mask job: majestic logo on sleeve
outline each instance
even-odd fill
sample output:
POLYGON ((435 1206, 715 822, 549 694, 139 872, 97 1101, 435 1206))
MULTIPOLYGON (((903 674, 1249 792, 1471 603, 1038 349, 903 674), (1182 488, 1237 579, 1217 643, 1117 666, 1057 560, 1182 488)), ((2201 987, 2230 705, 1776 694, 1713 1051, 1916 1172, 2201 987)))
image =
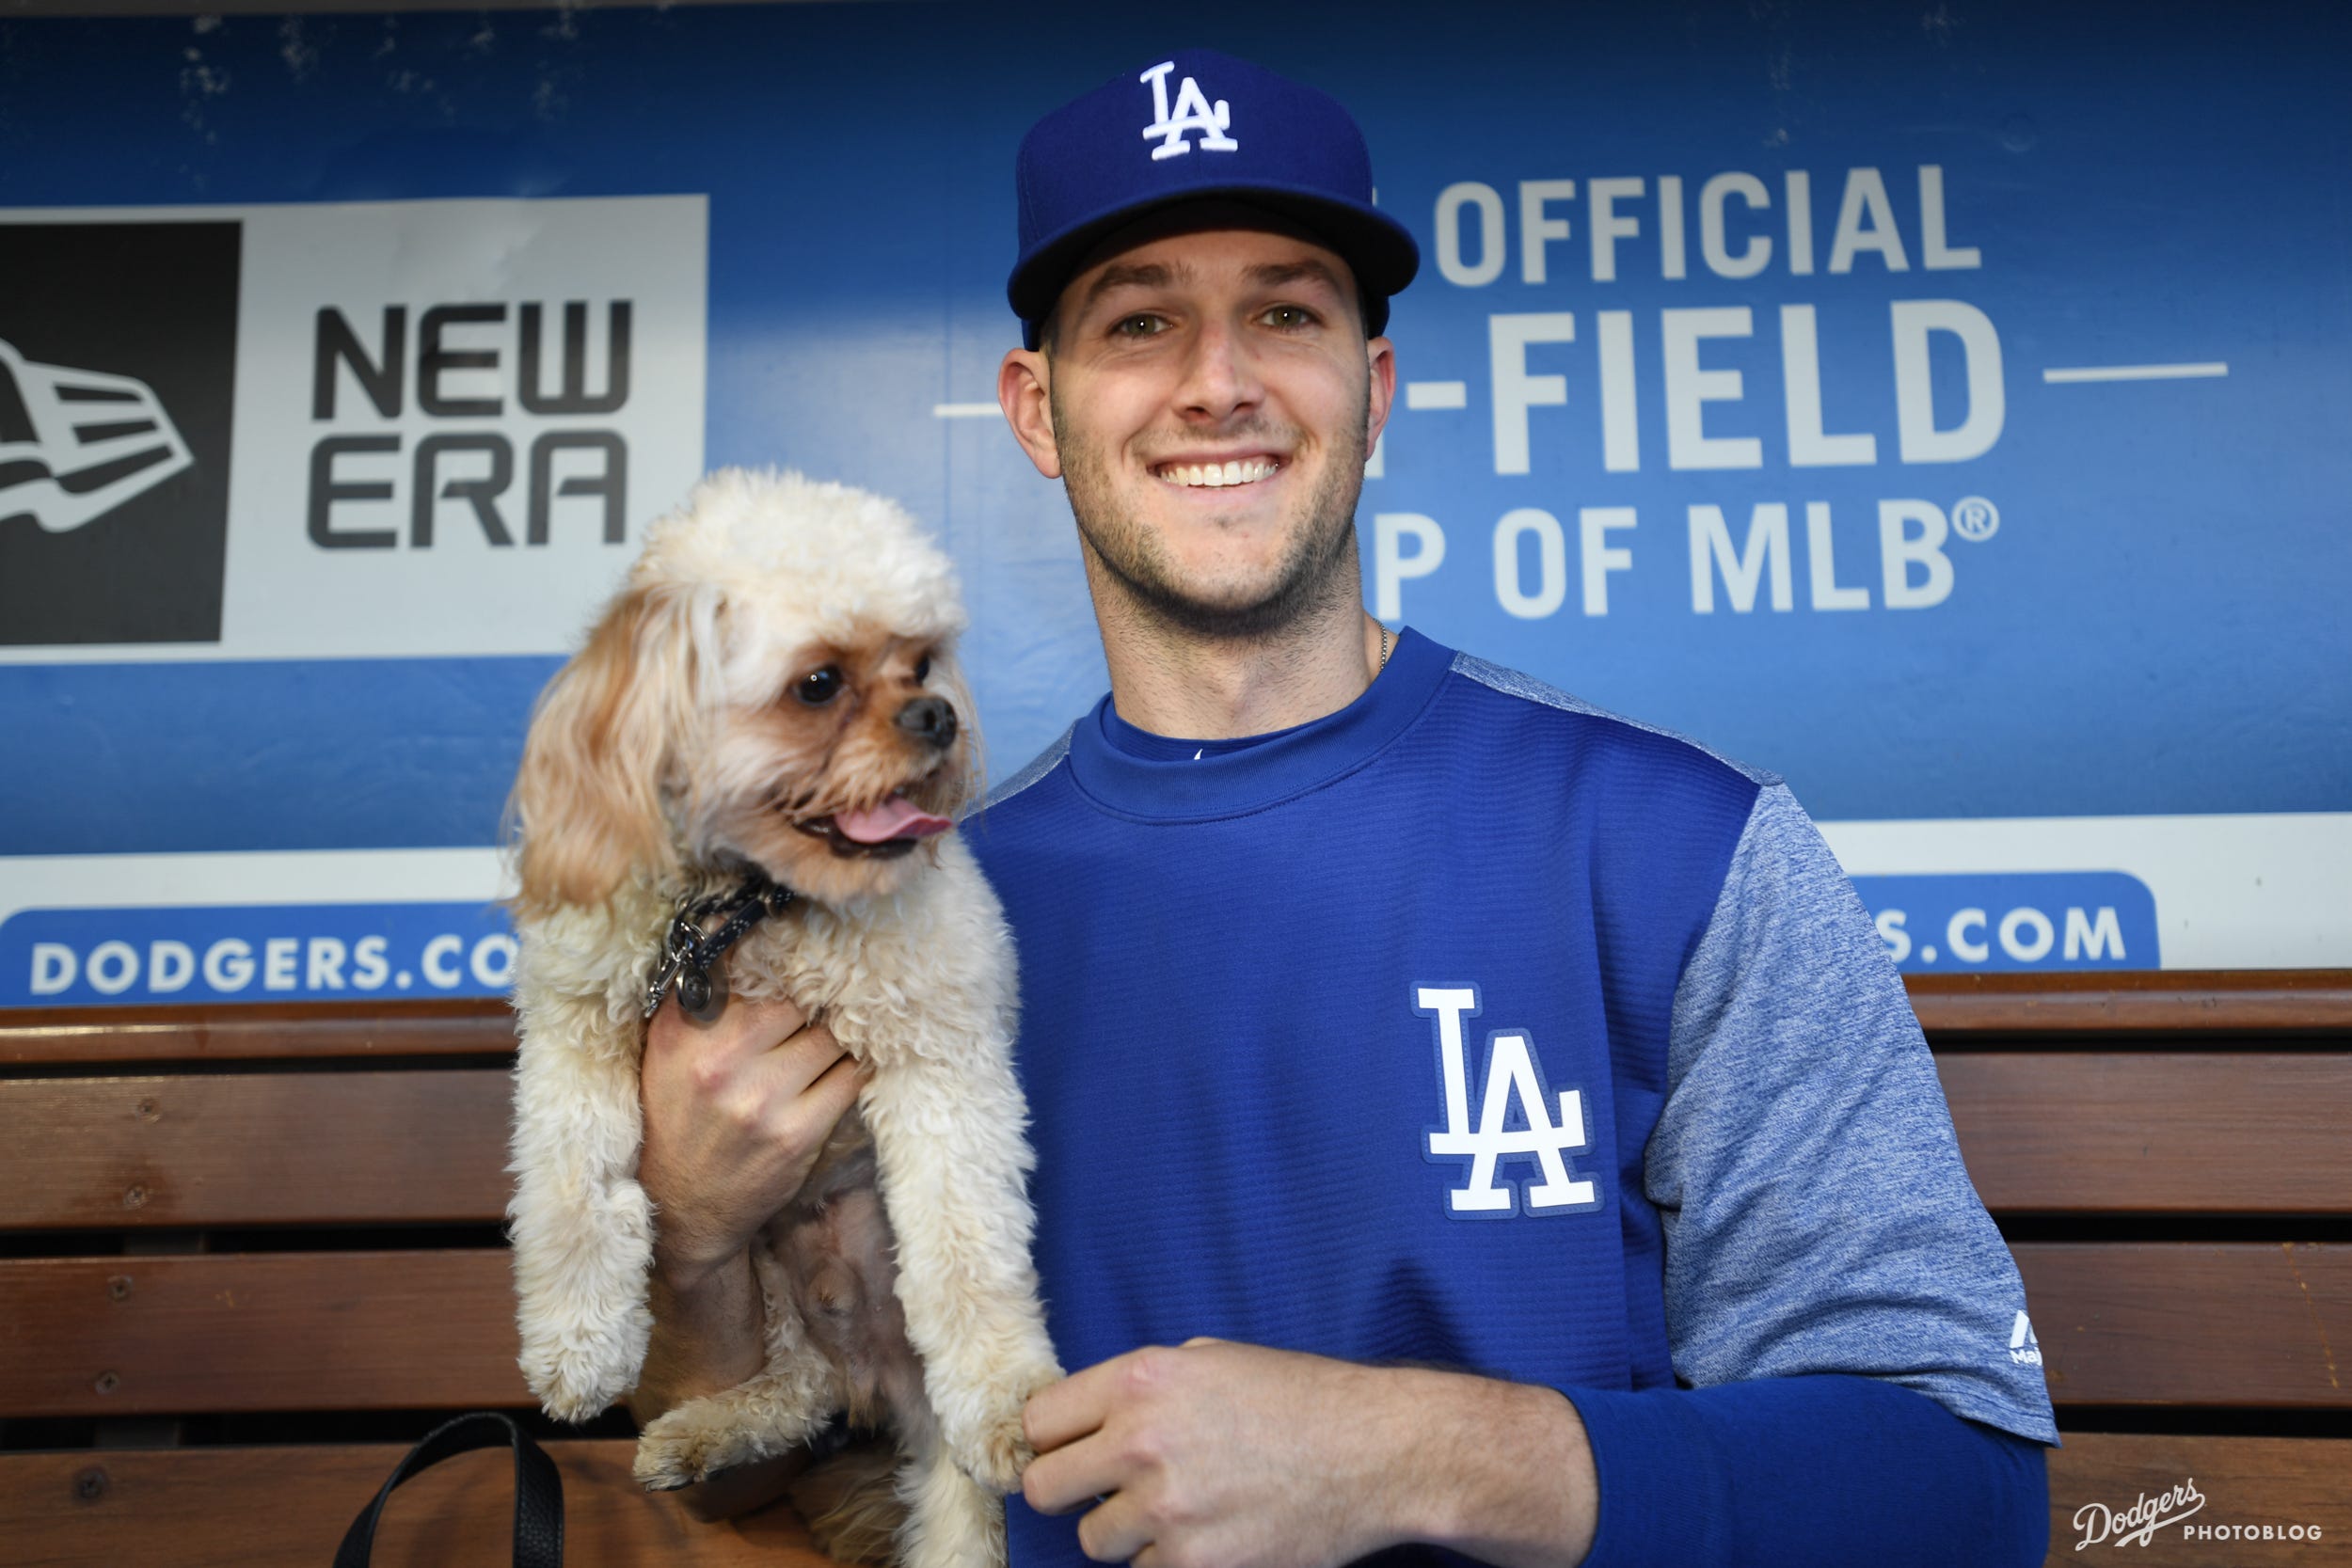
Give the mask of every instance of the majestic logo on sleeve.
POLYGON ((0 341, 0 519, 27 515, 47 533, 63 533, 93 521, 188 467, 194 460, 185 442, 151 387, 134 377, 31 362, 5 341, 0 341))
POLYGON ((1529 1036, 1521 1030, 1496 1031, 1490 1035, 1475 1125, 1470 1112, 1471 1095, 1462 1020, 1481 1012, 1478 990, 1472 986, 1417 986, 1414 1011, 1434 1019, 1439 1081, 1445 1121, 1426 1133, 1426 1157, 1433 1162, 1467 1161, 1466 1181, 1447 1194, 1449 1212, 1463 1218, 1578 1212, 1601 1207, 1597 1181, 1574 1176, 1565 1156, 1589 1149, 1581 1089, 1566 1088, 1556 1095, 1557 1117, 1529 1036), (1526 1159, 1534 1165, 1523 1192, 1508 1180, 1498 1185, 1498 1167, 1503 1159, 1526 1159))
POLYGON ((1161 138, 1161 144, 1151 151, 1154 161, 1188 153, 1194 145, 1185 139, 1187 134, 1199 133, 1203 150, 1226 151, 1238 150, 1238 143, 1227 135, 1232 119, 1226 100, 1209 101, 1192 75, 1182 78, 1171 115, 1167 81, 1175 65, 1171 59, 1146 71, 1137 80, 1152 86, 1155 119, 1141 132, 1145 139, 1161 138))
POLYGON ((2010 1351, 2012 1361, 2022 1365, 2042 1366, 2043 1360, 2042 1354, 2026 1312, 2021 1309, 2016 1314, 2010 1339, 2010 1351))

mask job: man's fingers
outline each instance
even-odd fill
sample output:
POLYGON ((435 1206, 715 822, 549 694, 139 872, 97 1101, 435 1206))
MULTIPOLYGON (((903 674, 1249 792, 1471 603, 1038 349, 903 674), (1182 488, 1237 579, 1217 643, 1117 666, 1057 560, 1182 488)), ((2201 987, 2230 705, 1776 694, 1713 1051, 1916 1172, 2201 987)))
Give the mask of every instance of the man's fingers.
POLYGON ((1024 1434, 1040 1455, 1057 1449, 1101 1428, 1118 1393, 1119 1380, 1136 1352, 1083 1370, 1032 1395, 1024 1408, 1024 1434))
POLYGON ((698 1056, 709 1053, 730 1056, 770 1049, 791 1037, 805 1022, 804 1015, 788 998, 756 1002, 735 1001, 707 1024, 687 1018, 674 995, 666 997, 651 1022, 647 1037, 647 1053, 685 1052, 698 1056))
POLYGON ((1141 1509, 1123 1494, 1114 1494, 1081 1518, 1077 1527, 1077 1540, 1085 1555, 1093 1561, 1122 1563, 1131 1561, 1153 1544, 1141 1509))
POLYGON ((842 1053, 803 1093, 802 1103, 813 1120, 819 1121, 829 1131, 854 1103, 869 1074, 860 1062, 842 1053))
POLYGON ((767 1047, 753 1069, 764 1082, 769 1094, 789 1100, 804 1093, 834 1069, 850 1059, 823 1024, 813 1024, 797 1028, 792 1035, 767 1047))
POLYGON ((805 1015, 790 999, 782 997, 757 1001, 733 1000, 718 1021, 723 1023, 739 1009, 741 1037, 757 1049, 770 1049, 787 1040, 806 1024, 805 1015))
POLYGON ((1108 1441, 1090 1438, 1037 1456, 1022 1474, 1023 1496, 1031 1507, 1043 1514, 1061 1514, 1098 1501, 1128 1485, 1132 1479, 1108 1441))

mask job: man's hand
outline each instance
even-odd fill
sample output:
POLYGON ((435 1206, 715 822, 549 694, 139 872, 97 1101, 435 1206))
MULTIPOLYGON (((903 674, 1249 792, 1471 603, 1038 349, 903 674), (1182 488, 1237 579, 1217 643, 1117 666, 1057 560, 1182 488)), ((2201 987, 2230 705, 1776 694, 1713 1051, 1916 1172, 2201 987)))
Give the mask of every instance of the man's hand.
MULTIPOLYGON (((685 1402, 736 1386, 764 1365, 764 1315, 747 1248, 760 1227, 797 1196, 826 1138, 855 1098, 864 1077, 822 1026, 811 1026, 789 1002, 748 1003, 738 999, 709 1026, 694 1024, 669 1000, 652 1022, 640 1068, 644 1117, 638 1178, 656 1208, 655 1268, 649 1293, 655 1322, 645 1363, 628 1404, 641 1427, 685 1402)), ((688 1488, 676 1495, 690 1513, 707 1521, 745 1513, 778 1496, 805 1457, 795 1454, 740 1468, 688 1488)))
POLYGON ((666 1001, 650 1026, 640 1074, 645 1121, 638 1179, 657 1209, 656 1268, 673 1287, 689 1289, 741 1255, 760 1227, 796 1196, 827 1136, 855 1099, 864 1076, 821 1024, 810 1025, 788 1001, 748 1003, 738 999, 707 1027, 686 1019, 673 1000, 666 1001))
POLYGON ((1576 1565, 1591 1545, 1597 1497, 1589 1449, 1570 1402, 1551 1390, 1420 1369, 1377 1368, 1216 1340, 1195 1339, 1179 1348, 1151 1347, 1090 1367, 1031 1399, 1026 1432, 1038 1453, 1023 1481, 1030 1506, 1053 1514, 1092 1505, 1077 1527, 1088 1558, 1155 1568, 1325 1568, 1407 1540, 1453 1545, 1500 1564, 1576 1565))

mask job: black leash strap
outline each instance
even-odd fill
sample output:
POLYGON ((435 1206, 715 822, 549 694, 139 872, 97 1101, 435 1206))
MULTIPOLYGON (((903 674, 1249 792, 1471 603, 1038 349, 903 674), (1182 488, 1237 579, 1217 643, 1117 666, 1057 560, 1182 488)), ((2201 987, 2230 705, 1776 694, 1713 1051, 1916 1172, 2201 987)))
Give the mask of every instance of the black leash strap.
POLYGON ((513 1545, 514 1568, 560 1568, 564 1547, 564 1517, 561 1476, 553 1461, 509 1416, 499 1412, 476 1412, 454 1418, 432 1431, 410 1450, 368 1507, 354 1521, 337 1551, 333 1568, 368 1568, 377 1522, 393 1491, 411 1476, 454 1454, 507 1442, 514 1449, 516 1480, 513 1545))
POLYGON ((675 984, 683 1011, 707 1023, 723 1010, 728 998, 723 973, 713 973, 723 953, 763 918, 783 912, 796 895, 790 891, 754 869, 735 890, 679 906, 666 930, 662 953, 653 971, 643 1004, 643 1018, 649 1021, 659 1010, 664 996, 675 984), (706 936, 701 924, 714 915, 723 915, 720 927, 706 936))

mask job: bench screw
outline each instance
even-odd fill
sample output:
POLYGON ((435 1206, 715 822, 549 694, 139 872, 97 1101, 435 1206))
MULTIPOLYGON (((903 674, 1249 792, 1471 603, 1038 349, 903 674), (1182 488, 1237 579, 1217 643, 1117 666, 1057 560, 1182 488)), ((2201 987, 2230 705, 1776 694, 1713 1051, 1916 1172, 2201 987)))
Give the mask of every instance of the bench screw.
POLYGON ((93 1385, 96 1392, 104 1395, 113 1393, 119 1386, 119 1376, 114 1371, 102 1372, 93 1385))
POLYGON ((133 1281, 130 1275, 118 1275, 107 1278, 107 1292, 111 1300, 120 1301, 126 1299, 132 1291, 133 1281))
POLYGON ((91 1466, 79 1471, 74 1478, 74 1490, 77 1499, 86 1502, 95 1501, 103 1497, 110 1488, 109 1477, 103 1467, 91 1466))
POLYGON ((122 1200, 123 1206, 127 1209, 135 1209, 144 1206, 148 1200, 149 1193, 143 1184, 134 1184, 125 1191, 122 1200))
POLYGON ((135 1112, 140 1119, 151 1121, 159 1120, 160 1113, 157 1101, 152 1098, 141 1099, 136 1104, 135 1112))

